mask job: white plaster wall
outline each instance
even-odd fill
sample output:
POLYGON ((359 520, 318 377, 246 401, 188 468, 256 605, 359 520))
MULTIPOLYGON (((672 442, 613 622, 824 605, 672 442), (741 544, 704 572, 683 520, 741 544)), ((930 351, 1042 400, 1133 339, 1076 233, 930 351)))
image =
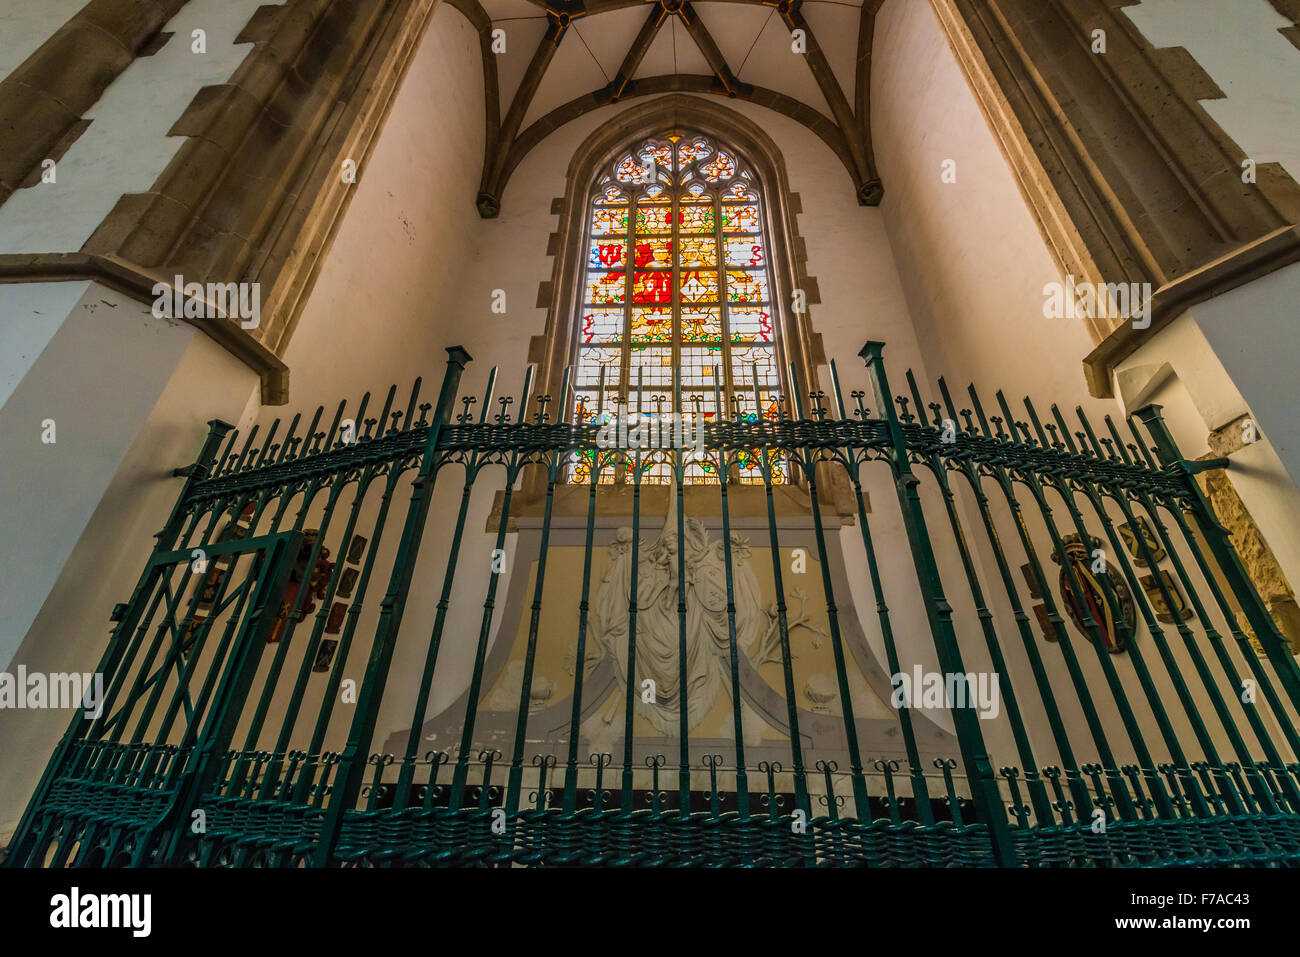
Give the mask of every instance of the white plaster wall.
POLYGON ((1223 91, 1226 98, 1201 102, 1208 113, 1255 163, 1279 162, 1294 179, 1300 180, 1300 51, 1278 30, 1293 25, 1265 0, 1216 0, 1212 3, 1188 3, 1183 0, 1145 0, 1122 10, 1152 44, 1158 47, 1183 46, 1223 91))
POLYGON ((0 81, 6 77, 36 51, 41 45, 86 4, 87 0, 41 0, 41 2, 10 2, 0 9, 0 36, 5 37, 0 47, 0 81))
POLYGON ((91 282, 68 317, 49 317, 57 332, 5 404, 0 419, 0 435, 8 451, 0 468, 8 497, 0 514, 0 541, 24 544, 22 561, 13 562, 0 588, 0 663, 8 663, 48 595, 54 571, 63 567, 141 424, 155 404, 177 361, 197 331, 192 326, 153 317, 148 307, 91 282), (42 421, 53 419, 56 426, 56 443, 42 443, 42 421))
POLYGON ((1243 287, 1204 302, 1191 310, 1203 335, 1255 415, 1294 480, 1300 480, 1300 426, 1294 411, 1297 395, 1296 366, 1300 351, 1296 338, 1296 323, 1300 316, 1300 263, 1267 275, 1243 287))
POLYGON ((60 283, 7 284, 0 288, 0 307, 3 323, 0 327, 0 408, 4 405, 57 331, 62 320, 69 314, 88 287, 87 281, 60 283))
POLYGON ((225 82, 248 54, 252 44, 234 44, 234 39, 264 0, 191 0, 163 29, 176 34, 153 56, 135 60, 84 115, 93 122, 56 165, 56 183, 42 183, 15 193, 0 208, 0 253, 57 253, 78 251, 124 194, 148 191, 184 141, 167 134, 201 87, 225 82), (192 31, 206 30, 206 53, 193 53, 192 31))
POLYGON ((919 340, 933 375, 946 375, 950 388, 975 383, 987 406, 995 389, 1004 387, 1012 398, 1027 394, 1041 400, 1098 407, 1087 395, 1081 360, 1094 346, 1082 320, 1044 318, 1044 284, 1063 280, 929 4, 888 0, 878 14, 872 68, 872 136, 885 192, 882 209, 919 340), (956 182, 944 183, 941 177, 945 160, 955 161, 956 182))
MULTIPOLYGON (((129 597, 181 485, 171 470, 194 461, 212 417, 238 421, 257 392, 257 376, 192 326, 153 318, 149 308, 90 282, 83 296, 0 412, 0 439, 12 453, 0 461, 0 485, 7 491, 0 515, 0 540, 6 541, 6 573, 0 587, 0 670, 92 671, 105 650, 113 606, 129 597), (56 444, 41 444, 41 420, 56 420, 56 444)), ((0 776, 0 843, 6 842, 69 717, 67 712, 0 709, 0 748, 6 772, 0 776)))

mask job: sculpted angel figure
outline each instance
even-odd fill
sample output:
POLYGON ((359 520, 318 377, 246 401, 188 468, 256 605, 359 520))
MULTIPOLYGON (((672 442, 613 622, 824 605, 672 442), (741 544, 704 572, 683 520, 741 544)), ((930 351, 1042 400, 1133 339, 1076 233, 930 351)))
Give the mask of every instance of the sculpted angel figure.
MULTIPOLYGON (((730 691, 725 549, 722 540, 713 540, 705 526, 694 518, 684 522, 684 544, 678 545, 675 514, 671 509, 659 538, 651 544, 642 543, 638 549, 636 658, 634 682, 639 710, 661 734, 675 736, 679 731, 679 709, 683 692, 679 670, 680 622, 678 607, 678 547, 684 549, 686 617, 686 698, 689 723, 694 727, 712 708, 720 692, 730 691), (653 701, 644 701, 644 679, 653 680, 653 701)), ((626 681, 628 664, 629 598, 631 594, 632 552, 631 529, 620 528, 608 549, 612 562, 600 586, 589 619, 589 635, 612 655, 626 681)), ((769 618, 762 607, 758 583, 749 563, 748 538, 734 533, 731 538, 735 626, 739 647, 747 652, 768 629, 769 618)))

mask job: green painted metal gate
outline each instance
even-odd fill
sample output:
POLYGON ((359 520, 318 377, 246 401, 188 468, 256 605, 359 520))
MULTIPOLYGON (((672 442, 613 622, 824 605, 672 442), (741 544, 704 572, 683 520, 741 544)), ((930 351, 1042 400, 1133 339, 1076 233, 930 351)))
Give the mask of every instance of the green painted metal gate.
MULTIPOLYGON (((331 418, 243 439, 215 421, 134 593, 119 609, 101 665, 108 697, 99 718, 75 718, 48 765, 11 845, 7 866, 647 865, 1163 866, 1193 864, 1287 864, 1300 859, 1298 668, 1193 476, 1225 462, 1184 462, 1154 405, 1099 435, 1079 409, 1073 428, 1055 405, 1045 423, 1027 399, 1022 422, 1000 392, 987 410, 972 386, 960 409, 943 381, 928 402, 909 372, 907 396, 892 395, 878 342, 864 347, 874 416, 864 389, 844 395, 833 363, 831 394, 797 387, 763 418, 763 394, 706 424, 702 460, 681 449, 610 448, 599 439, 607 393, 576 423, 567 379, 559 397, 530 394, 531 369, 518 398, 495 396, 495 369, 482 397, 456 398, 468 354, 456 347, 435 403, 421 403, 418 381, 403 410, 393 389, 373 419, 368 395, 350 417, 342 403, 331 418), (613 750, 581 755, 597 518, 603 495, 631 496, 626 658, 637 659, 643 488, 651 461, 668 464, 677 544, 686 541, 688 468, 711 473, 726 601, 725 667, 733 733, 726 755, 700 752, 684 696, 677 705, 676 761, 636 745, 637 665, 618 675, 624 733, 613 750), (757 468, 766 517, 757 532, 771 565, 787 759, 747 762, 741 687, 751 665, 737 639, 732 514, 738 463, 757 468), (511 536, 512 501, 529 479, 545 489, 513 728, 500 751, 485 729, 486 660, 499 619, 498 569, 467 561, 468 520, 485 489, 499 494, 489 526, 497 559, 511 536), (900 755, 865 753, 851 684, 854 606, 830 570, 847 534, 864 557, 857 604, 893 677, 913 673, 919 632, 949 689, 972 697, 941 701, 958 753, 926 762, 916 738, 928 701, 915 694, 894 702, 900 755), (805 495, 835 671, 838 759, 807 764, 809 711, 798 700, 774 486, 785 480, 805 495), (544 742, 531 715, 546 577, 558 491, 572 485, 574 462, 585 463, 585 528, 567 733, 544 742), (470 665, 455 745, 425 750, 441 655, 452 646, 470 665), (393 674, 394 653, 415 583, 433 626, 417 647, 418 670, 393 674), (997 764, 974 699, 981 671, 995 676, 1004 733, 997 764), (884 516, 866 503, 872 479, 893 495, 895 535, 882 550, 871 530, 884 516), (406 700, 402 753, 375 753, 376 726, 406 700), (904 559, 917 616, 904 622, 889 586, 904 559), (822 517, 831 494, 850 503, 846 527, 832 538, 822 517), (458 511, 429 522, 436 483, 452 483, 458 511), (463 601, 481 603, 476 631, 448 624, 463 601), (425 575, 421 547, 441 575, 425 575)), ((688 683, 687 589, 677 586, 678 681, 688 683)), ((675 583, 687 582, 685 547, 675 548, 675 583)))

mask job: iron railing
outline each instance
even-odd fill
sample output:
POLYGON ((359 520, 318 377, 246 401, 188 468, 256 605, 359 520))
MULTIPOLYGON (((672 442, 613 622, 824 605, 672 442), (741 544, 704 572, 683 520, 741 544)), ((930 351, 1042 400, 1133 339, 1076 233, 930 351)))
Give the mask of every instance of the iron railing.
POLYGON ((237 435, 216 420, 130 600, 120 607, 100 668, 108 691, 102 716, 74 719, 44 772, 11 845, 6 865, 873 865, 1085 865, 1288 864, 1300 858, 1300 745, 1295 726, 1300 679, 1294 660, 1195 481, 1195 472, 1227 463, 1183 461, 1154 405, 1099 436, 1080 409, 1073 428, 1054 405, 1045 424, 1027 399, 1022 422, 1000 392, 990 415, 972 386, 960 410, 943 380, 929 403, 909 372, 907 396, 893 397, 877 342, 864 347, 875 416, 863 391, 843 392, 833 363, 830 410, 822 390, 797 389, 771 418, 716 403, 699 460, 681 449, 610 448, 598 439, 604 404, 575 414, 570 394, 495 398, 496 369, 481 400, 456 398, 468 354, 455 347, 436 404, 421 403, 418 381, 403 411, 392 388, 377 418, 340 404, 326 429, 319 409, 304 432, 237 435), (902 698, 888 722, 892 751, 855 710, 854 680, 882 655, 887 676, 908 675, 923 657, 974 695, 978 672, 996 675, 1001 732, 969 705, 902 698), (817 620, 833 655, 834 681, 818 690, 821 711, 799 696, 786 575, 791 541, 805 545, 819 570, 817 620), (674 675, 642 664, 650 631, 645 580, 652 566, 670 585, 659 627, 676 617, 676 693, 663 700, 666 732, 648 735, 636 725, 646 674, 674 675), (699 608, 706 586, 714 589, 714 650, 730 731, 721 738, 699 728, 687 691, 698 678, 699 608), (747 630, 742 525, 769 559, 766 621, 778 677, 763 685, 747 630), (535 663, 557 615, 574 640, 570 696, 538 719, 535 663), (649 461, 669 464, 671 505, 658 552, 643 541, 649 461), (566 547, 581 571, 577 612, 545 605, 548 561, 566 547), (595 644, 600 567, 627 603, 616 648, 595 644), (502 611, 500 559, 513 535, 530 535, 535 558, 502 611), (784 743, 752 739, 743 709, 763 686, 784 743), (594 684, 618 717, 612 747, 589 750, 594 684), (497 492, 488 523, 494 564, 470 562, 484 487, 497 492), (499 647, 520 651, 516 707, 501 709, 499 647), (430 708, 445 675, 449 648, 467 665, 454 705, 430 708), (804 506, 802 523, 779 517, 778 483, 793 483, 804 506), (452 483, 455 517, 428 522, 436 483, 452 483), (427 636, 401 630, 413 594, 424 606, 427 636), (625 586, 599 552, 604 544, 628 553, 625 586), (687 469, 704 461, 714 483, 686 490, 687 469), (380 717, 397 728, 390 753, 375 750, 380 717), (556 509, 576 494, 578 509, 565 525, 556 509), (456 609, 469 601, 478 627, 466 628, 456 609), (575 461, 586 462, 584 489, 571 485, 575 461), (704 564, 688 570, 688 531, 704 564), (407 668, 393 674, 400 630, 407 668), (395 723, 388 700, 413 702, 395 723), (739 464, 763 481, 742 487, 739 464))

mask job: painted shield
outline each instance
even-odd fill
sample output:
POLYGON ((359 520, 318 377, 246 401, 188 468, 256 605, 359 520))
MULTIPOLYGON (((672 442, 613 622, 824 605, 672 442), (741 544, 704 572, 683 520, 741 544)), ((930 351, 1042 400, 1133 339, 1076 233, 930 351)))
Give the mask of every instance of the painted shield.
MULTIPOLYGON (((1085 623, 1089 615, 1097 623, 1105 649, 1114 654, 1125 651, 1127 645, 1118 623, 1123 620, 1131 634, 1136 627, 1136 615, 1131 593, 1124 581, 1118 575, 1107 575, 1115 603, 1108 599, 1098 574, 1092 571, 1092 550, 1101 547, 1101 541, 1093 536, 1090 547, 1085 546, 1077 535, 1070 535, 1063 540, 1066 558, 1083 593, 1082 604, 1071 587, 1066 565, 1062 565, 1059 577, 1059 588, 1066 611, 1074 625, 1085 635, 1089 634, 1085 623)), ((1060 555, 1052 555, 1054 562, 1061 564, 1060 555)))

